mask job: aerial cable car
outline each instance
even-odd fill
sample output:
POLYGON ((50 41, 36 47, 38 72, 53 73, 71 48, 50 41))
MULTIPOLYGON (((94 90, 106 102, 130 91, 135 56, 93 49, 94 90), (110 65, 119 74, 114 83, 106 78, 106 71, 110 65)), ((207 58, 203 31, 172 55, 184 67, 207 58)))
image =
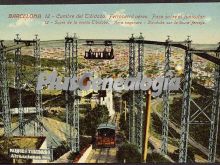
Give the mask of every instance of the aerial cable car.
POLYGON ((89 51, 85 51, 85 55, 84 58, 87 59, 102 59, 106 60, 110 59, 114 59, 114 56, 113 51, 114 53, 112 41, 107 40, 106 42, 105 40, 103 44, 94 44, 94 41, 85 41, 88 43, 85 45, 89 45, 90 47, 89 51), (103 51, 92 51, 92 46, 94 45, 104 45, 105 47, 103 51), (110 51, 107 50, 111 49, 110 50, 110 51))

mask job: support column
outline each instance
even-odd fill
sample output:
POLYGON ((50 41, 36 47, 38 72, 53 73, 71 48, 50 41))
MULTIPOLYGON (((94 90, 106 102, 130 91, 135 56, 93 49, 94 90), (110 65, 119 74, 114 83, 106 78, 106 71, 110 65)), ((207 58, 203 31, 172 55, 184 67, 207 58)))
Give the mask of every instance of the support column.
MULTIPOLYGON (((167 154, 168 136, 168 131, 169 113, 169 96, 170 94, 169 85, 168 85, 166 89, 166 90, 163 91, 163 105, 162 122, 162 140, 161 153, 165 155, 167 154)), ((169 83, 170 77, 169 73, 170 69, 170 63, 171 51, 170 40, 169 35, 167 40, 166 40, 165 53, 165 60, 164 77, 166 79, 168 79, 168 83, 166 84, 170 84, 169 83)))
MULTIPOLYGON (((136 144, 135 135, 135 104, 135 91, 131 91, 130 93, 129 102, 129 139, 130 143, 136 144)), ((132 35, 129 42, 129 77, 135 77, 135 39, 133 35, 132 33, 132 35)))
MULTIPOLYGON (((35 99, 35 103, 37 119, 37 135, 42 136, 43 136, 43 119, 42 121, 43 117, 42 101, 42 97, 41 90, 36 90, 36 86, 35 88, 35 92, 36 94, 35 99)), ((35 41, 34 44, 34 49, 35 65, 35 72, 36 78, 40 73, 41 69, 40 54, 40 39, 36 38, 38 37, 38 35, 34 35, 37 37, 33 40, 35 41)))
MULTIPOLYGON (((142 153, 143 153, 143 120, 143 107, 144 103, 143 100, 144 94, 142 90, 139 90, 136 97, 137 113, 137 118, 136 135, 136 141, 138 148, 141 154, 142 153)), ((138 39, 138 72, 141 79, 143 78, 143 70, 144 52, 144 42, 143 44, 144 38, 141 33, 138 39)))
MULTIPOLYGON (((70 54, 71 42, 69 42, 69 37, 67 33, 67 37, 65 39, 65 58, 64 56, 65 60, 65 69, 64 71, 65 77, 70 77, 70 54)), ((65 92, 65 98, 66 114, 66 132, 69 132, 69 105, 70 107, 69 102, 69 90, 66 91, 65 92)), ((67 140, 69 140, 69 138, 70 138, 68 134, 67 135, 67 140)), ((69 89, 69 85, 68 88, 69 89)))
POLYGON ((179 154, 179 163, 186 163, 187 161, 187 148, 188 144, 189 126, 190 108, 191 82, 192 64, 192 53, 190 52, 191 46, 191 41, 188 35, 187 44, 187 48, 185 57, 184 72, 184 78, 183 97, 183 103, 181 121, 181 128, 179 154))
MULTIPOLYGON (((215 162, 216 154, 217 139, 218 135, 219 116, 220 106, 220 66, 218 65, 216 65, 215 70, 215 80, 213 97, 213 101, 211 117, 211 126, 210 130, 209 145, 209 150, 208 161, 212 163, 214 163, 215 162)), ((215 56, 219 58, 219 52, 217 52, 215 56)))
POLYGON ((11 136, 11 121, 10 106, 9 93, 8 89, 7 68, 7 63, 5 57, 6 53, 3 49, 3 41, 1 41, 0 48, 0 88, 1 104, 1 111, 3 120, 4 128, 4 136, 8 137, 11 136))
MULTIPOLYGON (((75 91, 74 89, 73 96, 74 100, 73 105, 74 105, 73 110, 73 128, 75 129, 75 133, 73 139, 73 150, 76 150, 74 151, 79 152, 80 148, 79 147, 79 102, 78 89, 76 89, 75 91)), ((78 70, 78 41, 75 33, 73 38, 72 53, 72 76, 77 76, 78 70)))
MULTIPOLYGON (((15 80, 15 87, 17 91, 17 102, 18 106, 19 120, 19 134, 20 136, 24 136, 25 135, 25 131, 24 116, 24 111, 22 103, 22 79, 21 81, 22 70, 21 53, 21 48, 17 48, 15 51, 15 67, 16 71, 15 80)), ((19 35, 20 34, 17 34, 17 38, 15 39, 15 43, 18 44, 20 43, 18 41, 20 40, 19 35)))
MULTIPOLYGON (((67 136, 68 142, 69 147, 70 145, 71 150, 75 152, 79 152, 80 148, 79 147, 79 105, 78 90, 71 91, 67 90, 65 94, 66 106, 66 126, 68 134, 67 136)), ((70 77, 77 76, 78 62, 78 54, 77 56, 78 51, 77 50, 78 43, 76 35, 73 36, 75 37, 69 37, 68 34, 65 40, 65 72, 67 77, 70 77)))

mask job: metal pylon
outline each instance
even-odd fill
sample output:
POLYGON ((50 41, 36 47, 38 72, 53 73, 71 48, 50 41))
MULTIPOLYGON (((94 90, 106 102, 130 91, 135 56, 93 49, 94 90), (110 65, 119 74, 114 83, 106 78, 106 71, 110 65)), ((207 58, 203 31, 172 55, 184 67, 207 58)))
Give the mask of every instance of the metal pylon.
MULTIPOLYGON (((144 106, 143 98, 144 94, 142 90, 139 90, 136 97, 137 112, 136 133, 136 141, 138 148, 141 154, 143 151, 143 104, 144 106)), ((144 42, 144 38, 141 33, 138 39, 137 38, 138 46, 138 72, 141 79, 143 78, 143 71, 144 53, 144 45, 143 40, 144 42)))
MULTIPOLYGON (((79 145, 79 105, 78 90, 73 90, 75 91, 68 91, 65 93, 66 107, 66 124, 68 145, 70 146, 71 150, 77 152, 80 150, 79 145)), ((76 36, 74 33, 74 37, 69 37, 68 34, 65 38, 65 70, 66 76, 73 77, 73 76, 77 76, 78 62, 78 51, 77 45, 78 47, 78 41, 76 36)))
MULTIPOLYGON (((25 131, 24 116, 24 111, 22 103, 22 79, 21 81, 22 70, 21 53, 21 48, 17 48, 16 50, 15 48, 15 66, 16 70, 15 81, 15 86, 17 90, 17 100, 19 116, 19 132, 20 136, 24 136, 25 135, 25 131)), ((15 41, 16 44, 19 44, 18 40, 20 40, 19 36, 17 33, 17 37, 15 41)))
MULTIPOLYGON (((168 131, 169 113, 169 97, 170 93, 169 89, 169 84, 165 90, 163 92, 163 105, 162 122, 162 138, 161 153, 165 155, 167 154, 168 136, 168 131)), ((165 47, 165 60, 164 77, 166 79, 168 79, 168 85, 169 83, 169 81, 170 77, 168 73, 169 73, 170 69, 170 65, 171 49, 170 40, 168 35, 168 39, 166 40, 167 44, 165 47)))
MULTIPOLYGON (((135 130, 136 127, 135 122, 135 92, 134 90, 130 92, 129 103, 129 141, 134 144, 136 143, 135 136, 136 131, 135 130)), ((129 41, 129 77, 135 77, 135 39, 133 35, 133 33, 129 41)))
POLYGON ((183 97, 182 113, 181 118, 181 128, 179 154, 179 162, 182 163, 186 163, 187 159, 187 147, 188 143, 189 127, 190 108, 191 82, 192 64, 192 53, 190 52, 191 46, 191 41, 188 36, 187 43, 187 48, 185 56, 184 73, 184 78, 183 97))
MULTIPOLYGON (((209 148, 208 161, 211 162, 215 162, 216 154, 217 139, 218 135, 219 116, 220 106, 220 66, 218 65, 216 65, 215 72, 215 80, 213 97, 213 101, 211 117, 211 125, 209 141, 209 148)), ((217 52, 216 55, 219 59, 219 52, 217 52)))
MULTIPOLYGON (((43 136, 43 119, 42 121, 43 117, 42 101, 42 97, 41 90, 36 90, 36 86, 35 89, 35 95, 36 93, 35 99, 35 103, 37 119, 37 135, 42 136, 43 136)), ((41 69, 40 54, 40 39, 36 38, 38 37, 38 35, 34 35, 37 37, 33 40, 35 41, 34 44, 34 49, 35 65, 35 76, 37 77, 40 73, 41 69)))
POLYGON ((1 41, 0 46, 0 89, 1 109, 1 114, 3 119, 4 129, 4 136, 8 137, 11 136, 11 121, 10 106, 9 93, 8 89, 7 72, 7 63, 5 58, 6 53, 3 49, 3 41, 1 41))

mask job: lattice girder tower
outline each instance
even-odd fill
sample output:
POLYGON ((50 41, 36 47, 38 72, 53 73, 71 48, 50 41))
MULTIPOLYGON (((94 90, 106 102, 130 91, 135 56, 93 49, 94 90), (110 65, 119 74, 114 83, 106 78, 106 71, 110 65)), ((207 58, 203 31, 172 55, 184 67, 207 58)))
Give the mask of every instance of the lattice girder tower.
MULTIPOLYGON (((214 81, 213 98, 212 110, 211 117, 211 126, 210 131, 209 144, 209 148, 208 161, 213 163, 214 161, 215 163, 216 153, 217 142, 218 132, 219 125, 220 101, 220 65, 217 65, 216 63, 215 68, 214 81)), ((220 50, 220 44, 219 46, 216 53, 216 57, 219 58, 220 50)))
POLYGON ((1 109, 2 121, 4 125, 4 136, 9 137, 12 135, 11 128, 11 118, 10 107, 9 92, 8 85, 7 72, 7 68, 6 53, 4 50, 4 48, 3 41, 0 41, 0 91, 1 109))
MULTIPOLYGON (((129 139, 130 143, 136 144, 136 135, 135 137, 136 129, 136 121, 135 116, 136 118, 135 111, 135 92, 134 90, 129 93, 129 139)), ((135 39, 133 33, 131 37, 129 40, 129 77, 134 77, 136 76, 135 67, 135 39)))
MULTIPOLYGON (((78 90, 76 89, 73 91, 68 90, 65 92, 66 110, 66 120, 67 138, 68 144, 72 151, 77 152, 79 152, 79 105, 79 101, 78 90)), ((67 33, 67 35, 65 38, 65 76, 70 77, 77 76, 78 64, 78 40, 75 33, 73 37, 69 37, 67 33)), ((69 86, 68 89, 70 88, 69 86)))
MULTIPOLYGON (((169 85, 168 86, 165 91, 164 89, 163 92, 163 104, 162 121, 162 141, 161 150, 162 154, 166 155, 167 154, 168 138, 168 131, 169 113, 170 106, 169 103, 169 96, 170 94, 169 85)), ((169 76, 170 68, 170 63, 171 51, 171 47, 170 43, 171 41, 169 37, 169 35, 167 41, 166 39, 165 54, 165 61, 164 74, 164 78, 170 80, 170 74, 169 76)), ((169 81, 168 80, 168 85, 169 83, 169 81)))
MULTIPOLYGON (((15 80, 15 87, 17 90, 17 102, 18 106, 19 120, 19 134, 20 136, 24 136, 25 135, 25 131, 24 116, 24 109, 22 103, 22 69, 21 52, 21 47, 17 47, 19 48, 15 49, 15 67, 16 71, 15 80)), ((19 34, 17 34, 17 38, 13 41, 17 44, 19 44, 21 40, 19 37, 19 34)))
MULTIPOLYGON (((144 110, 143 112, 144 104, 144 100, 143 102, 144 96, 144 91, 140 90, 138 90, 136 94, 136 106, 137 110, 136 119, 136 143, 138 148, 141 154, 143 151, 143 130, 144 132, 143 122, 144 110)), ((143 78, 143 73, 144 67, 143 62, 144 64, 144 36, 143 38, 142 33, 140 33, 140 35, 136 40, 138 47, 138 61, 137 72, 138 72, 141 79, 143 78)))
MULTIPOLYGON (((194 125, 199 125, 203 124, 207 125, 211 125, 210 130, 209 144, 209 148, 208 161, 210 162, 214 162, 215 160, 216 155, 217 137, 218 133, 219 115, 219 90, 220 86, 219 79, 219 65, 216 64, 215 69, 215 73, 214 77, 215 81, 213 93, 212 109, 211 114, 211 118, 206 111, 206 110, 208 106, 204 107, 206 108, 201 108, 191 97, 192 65, 192 53, 196 53, 201 52, 201 50, 195 50, 191 49, 191 41, 188 36, 187 43, 187 47, 185 59, 184 78, 183 99, 183 104, 181 120, 181 131, 179 160, 180 163, 186 163, 187 161, 187 150, 189 135, 189 126, 193 124, 194 125), (195 105, 197 109, 194 113, 190 114, 190 105, 191 103, 195 105), (205 118, 203 120, 199 119, 199 118, 202 114, 205 118)), ((203 53, 204 52, 208 51, 211 52, 216 52, 216 56, 219 57, 219 48, 216 50, 202 50, 203 53)))
POLYGON ((23 40, 20 38, 18 33, 16 39, 14 39, 15 44, 17 45, 15 49, 15 67, 16 71, 15 78, 15 87, 17 90, 17 99, 19 118, 19 132, 20 136, 24 136, 26 134, 25 125, 29 123, 30 122, 26 123, 24 117, 24 108, 22 104, 22 90, 24 86, 25 88, 25 84, 28 84, 27 87, 32 90, 35 94, 35 99, 36 117, 32 120, 35 121, 34 128, 34 135, 43 136, 43 117, 42 98, 42 94, 40 90, 36 90, 36 86, 37 78, 40 73, 41 69, 40 52, 40 39, 38 39, 38 35, 35 35, 35 38, 32 40, 23 40), (24 73, 22 62, 22 57, 21 48, 24 47, 29 47, 31 46, 33 47, 34 65, 33 79, 29 81, 29 77, 24 73), (28 86, 31 84, 33 86, 28 86))
POLYGON ((190 52, 191 46, 191 41, 188 36, 187 43, 187 49, 185 52, 185 58, 184 71, 184 75, 183 98, 182 110, 181 121, 181 130, 180 139, 179 158, 179 162, 182 163, 187 161, 187 148, 188 144, 189 128, 190 109, 191 90, 191 86, 192 62, 192 53, 190 52))

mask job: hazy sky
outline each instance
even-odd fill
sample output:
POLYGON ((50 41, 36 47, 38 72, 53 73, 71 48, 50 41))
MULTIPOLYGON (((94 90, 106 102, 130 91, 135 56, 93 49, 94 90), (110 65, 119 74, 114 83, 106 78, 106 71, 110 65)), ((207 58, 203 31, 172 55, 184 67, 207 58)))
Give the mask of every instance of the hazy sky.
MULTIPOLYGON (((16 33, 20 33, 22 38, 27 39, 32 39, 35 34, 39 34, 41 40, 63 39, 67 32, 72 34, 75 32, 81 38, 117 38, 126 39, 133 33, 138 34, 142 32, 146 40, 157 40, 164 41, 169 34, 173 40, 185 40, 187 35, 191 35, 194 43, 208 43, 215 44, 220 42, 220 3, 188 3, 186 4, 121 4, 77 5, 24 5, 4 6, 0 6, 0 39, 8 40, 14 38, 16 33), (153 14, 162 15, 202 15, 206 16, 204 20, 205 25, 153 25, 145 24, 132 26, 112 25, 114 24, 106 25, 56 25, 52 24, 48 25, 44 25, 44 18, 36 20, 28 19, 29 20, 19 19, 8 19, 8 14, 25 14, 28 13, 40 13, 43 17, 46 13, 55 15, 60 14, 83 14, 87 13, 98 14, 104 14, 108 16, 112 14, 131 15, 145 15, 151 18, 153 14)), ((139 21, 144 19, 136 20, 138 19, 127 19, 127 21, 139 21)), ((105 18, 100 20, 105 21, 105 18)))

